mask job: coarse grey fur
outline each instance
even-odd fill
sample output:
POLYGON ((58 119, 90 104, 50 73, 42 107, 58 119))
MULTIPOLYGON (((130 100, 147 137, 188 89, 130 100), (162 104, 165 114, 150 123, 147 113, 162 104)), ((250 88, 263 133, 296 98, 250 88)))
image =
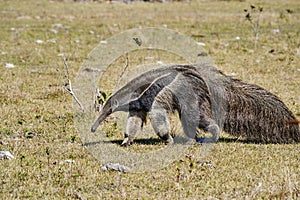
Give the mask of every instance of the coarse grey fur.
POLYGON ((144 73, 129 82, 110 97, 104 105, 97 120, 92 127, 90 131, 94 132, 102 121, 112 113, 118 111, 122 111, 129 112, 123 145, 131 145, 136 134, 143 125, 148 114, 152 126, 157 135, 167 143, 173 143, 173 139, 170 134, 170 127, 169 114, 173 112, 178 112, 185 134, 190 138, 195 138, 198 130, 201 129, 212 134, 211 141, 217 141, 219 137, 221 129, 235 136, 244 136, 250 139, 256 139, 263 142, 287 143, 300 141, 299 125, 289 124, 285 123, 296 118, 279 98, 269 92, 258 86, 245 83, 239 80, 228 77, 214 67, 206 64, 198 64, 194 65, 174 65, 157 68, 144 73))

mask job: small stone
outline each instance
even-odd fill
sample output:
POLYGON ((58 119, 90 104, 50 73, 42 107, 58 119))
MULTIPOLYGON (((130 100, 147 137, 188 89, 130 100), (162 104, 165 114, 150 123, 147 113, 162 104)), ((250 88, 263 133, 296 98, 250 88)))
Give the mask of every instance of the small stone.
POLYGON ((54 29, 50 29, 50 33, 51 32, 55 34, 59 33, 58 32, 58 30, 54 29))
POLYGON ((206 46, 206 44, 202 42, 197 42, 196 44, 199 46, 206 46))
POLYGON ((129 172, 130 170, 131 169, 126 166, 122 165, 118 163, 108 163, 100 168, 102 169, 100 170, 106 171, 111 170, 123 172, 129 172))
POLYGON ((55 38, 47 40, 47 42, 51 43, 56 44, 56 39, 55 38))
POLYGON ((70 163, 70 164, 75 163, 75 160, 68 159, 66 160, 60 161, 59 164, 70 163))
POLYGON ((212 166, 212 162, 210 161, 199 161, 196 163, 200 166, 212 166))
POLYGON ((10 159, 8 160, 12 159, 16 159, 15 158, 9 151, 0 151, 0 158, 1 160, 6 159, 10 159))
POLYGON ((63 28, 65 27, 61 24, 57 23, 55 24, 53 24, 52 27, 59 28, 63 28))
POLYGON ((35 43, 39 44, 43 44, 45 42, 42 40, 35 40, 35 43))
POLYGON ((5 66, 7 68, 14 68, 15 67, 14 64, 10 63, 6 63, 5 66))
POLYGON ((232 72, 228 75, 231 76, 237 76, 237 73, 233 72, 232 72))
POLYGON ((272 33, 273 32, 275 34, 276 34, 280 33, 280 30, 278 29, 273 29, 272 33))

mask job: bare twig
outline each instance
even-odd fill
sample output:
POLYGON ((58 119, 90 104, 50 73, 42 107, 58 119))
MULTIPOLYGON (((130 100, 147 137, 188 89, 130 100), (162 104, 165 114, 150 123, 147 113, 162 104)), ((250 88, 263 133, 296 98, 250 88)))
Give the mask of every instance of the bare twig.
POLYGON ((67 84, 66 82, 65 85, 64 84, 66 90, 71 94, 76 102, 80 107, 83 112, 84 112, 84 108, 82 104, 76 96, 72 88, 71 80, 70 79, 68 66, 66 62, 66 58, 64 56, 63 60, 64 58, 64 68, 65 76, 67 80, 67 84))
POLYGON ((255 36, 254 45, 255 50, 257 47, 257 43, 259 36, 260 20, 261 11, 260 13, 259 11, 258 15, 256 23, 255 24, 252 20, 251 22, 255 36))
POLYGON ((96 88, 94 106, 95 111, 98 112, 101 110, 101 106, 102 106, 100 102, 99 103, 99 99, 101 99, 101 94, 99 88, 96 88))
MULTIPOLYGON (((102 91, 98 90, 100 89, 98 88, 97 87, 94 96, 95 99, 94 104, 94 108, 96 112, 98 112, 102 109, 101 108, 107 99, 110 95, 110 93, 106 93, 102 91)), ((120 83, 125 72, 128 67, 129 63, 128 53, 126 53, 126 58, 121 74, 120 74, 117 82, 115 83, 114 88, 116 88, 120 83)))
POLYGON ((256 50, 258 40, 259 38, 260 19, 262 11, 263 11, 263 8, 262 7, 258 7, 258 11, 257 18, 256 22, 253 21, 252 14, 253 12, 257 11, 255 6, 253 5, 251 5, 251 11, 250 9, 249 13, 247 9, 243 11, 247 12, 246 19, 247 20, 249 21, 253 29, 254 35, 255 36, 254 43, 254 47, 256 50))
POLYGON ((126 58, 125 63, 123 67, 123 70, 120 75, 118 80, 115 85, 115 88, 119 85, 123 76, 125 72, 128 67, 129 64, 128 53, 126 53, 126 58))

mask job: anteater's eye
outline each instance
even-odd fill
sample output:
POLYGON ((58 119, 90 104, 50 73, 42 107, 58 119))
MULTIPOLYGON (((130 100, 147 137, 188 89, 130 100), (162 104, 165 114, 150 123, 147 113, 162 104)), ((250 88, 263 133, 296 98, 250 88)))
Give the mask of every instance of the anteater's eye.
POLYGON ((118 107, 119 104, 117 100, 114 100, 113 102, 113 106, 116 107, 118 107))

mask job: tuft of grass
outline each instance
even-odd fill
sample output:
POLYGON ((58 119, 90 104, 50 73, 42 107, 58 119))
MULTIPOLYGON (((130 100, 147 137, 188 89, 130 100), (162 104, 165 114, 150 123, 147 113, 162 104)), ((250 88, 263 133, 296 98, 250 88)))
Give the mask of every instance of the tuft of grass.
MULTIPOLYGON (((299 164, 300 144, 279 145, 275 144, 258 144, 230 137, 223 132, 221 139, 206 156, 201 156, 199 145, 194 145, 177 160, 168 166, 158 171, 140 174, 101 171, 100 167, 105 164, 93 157, 82 145, 73 118, 72 97, 64 90, 62 76, 58 71, 63 71, 62 55, 67 56, 71 80, 76 76, 81 64, 89 53, 100 41, 130 28, 147 27, 165 27, 176 30, 191 37, 198 42, 206 43, 205 47, 217 66, 226 73, 247 82, 260 85, 279 96, 295 114, 300 112, 299 73, 299 57, 300 4, 298 0, 251 1, 251 4, 263 7, 259 29, 259 42, 254 52, 253 44, 253 28, 245 19, 244 9, 248 9, 250 4, 246 1, 189 1, 166 3, 151 3, 137 2, 130 4, 101 2, 27 1, 0 1, 0 150, 10 150, 17 159, 0 161, 0 199, 42 198, 61 199, 186 199, 295 199, 299 198, 300 179, 299 164), (16 68, 5 68, 6 63, 13 63, 16 68), (75 162, 63 162, 70 159, 75 162)), ((149 51, 128 52, 128 71, 137 69, 138 65, 162 61, 166 63, 184 63, 183 59, 169 53, 157 50, 149 51)), ((125 60, 124 55, 114 62, 105 73, 98 89, 109 94, 120 76, 125 60)), ((165 147, 157 137, 143 132, 129 150, 135 152, 146 152, 165 147)), ((108 133, 116 144, 123 139, 123 128, 108 126, 108 133)))

